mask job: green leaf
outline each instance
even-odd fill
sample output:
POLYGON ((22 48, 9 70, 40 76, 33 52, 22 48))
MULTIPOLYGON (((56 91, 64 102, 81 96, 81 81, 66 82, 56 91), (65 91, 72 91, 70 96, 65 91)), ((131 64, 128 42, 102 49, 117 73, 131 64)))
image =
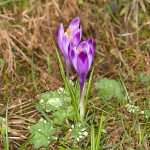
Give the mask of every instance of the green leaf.
POLYGON ((99 93, 100 96, 105 99, 108 100, 112 99, 113 97, 118 98, 121 100, 124 99, 124 92, 122 87, 120 83, 115 80, 112 79, 110 80, 106 78, 101 79, 99 82, 95 82, 95 84, 94 82, 95 88, 100 90, 99 93))
POLYGON ((72 103, 72 105, 75 111, 75 116, 77 121, 81 120, 80 119, 79 112, 78 113, 78 108, 75 95, 73 90, 66 77, 66 83, 71 97, 72 103))
POLYGON ((91 150, 95 150, 95 136, 94 125, 92 123, 91 132, 91 150))
POLYGON ((145 111, 144 109, 144 115, 145 113, 146 118, 150 118, 150 109, 146 109, 145 111))
POLYGON ((118 2, 114 1, 111 1, 107 4, 109 5, 106 5, 104 12, 110 14, 115 22, 120 25, 120 21, 115 17, 114 13, 116 13, 120 11, 121 6, 116 3, 118 2))
POLYGON ((53 124, 50 122, 45 121, 47 120, 41 119, 40 119, 38 123, 36 125, 32 125, 30 128, 30 130, 31 136, 35 135, 31 140, 32 143, 34 143, 34 147, 36 148, 40 148, 42 146, 48 147, 50 139, 53 135, 55 133, 55 129, 53 128, 53 124))
POLYGON ((125 14, 128 9, 127 5, 125 8, 124 6, 121 10, 119 15, 120 17, 125 14))
POLYGON ((71 106, 66 109, 60 109, 52 114, 52 115, 54 118, 54 123, 58 124, 62 124, 66 119, 67 118, 71 120, 73 120, 73 118, 75 114, 74 115, 74 110, 72 106, 71 106))
POLYGON ((27 12, 26 13, 28 14, 33 11, 33 9, 37 6, 40 1, 41 0, 37 0, 33 6, 29 8, 27 12))
POLYGON ((86 111, 88 100, 89 94, 91 86, 93 76, 94 70, 94 68, 93 68, 91 73, 90 76, 89 81, 87 86, 86 95, 85 103, 84 110, 84 118, 85 116, 86 111))
POLYGON ((33 138, 35 135, 33 133, 32 136, 29 137, 27 141, 22 144, 17 150, 21 150, 25 148, 25 146, 27 146, 33 138))
POLYGON ((4 122, 4 118, 0 116, 0 123, 4 122))
POLYGON ((67 81, 66 77, 63 65, 58 51, 56 46, 53 40, 53 43, 57 57, 59 64, 60 71, 64 82, 65 88, 67 88, 67 84, 66 81, 67 83, 66 79, 67 81))
POLYGON ((150 82, 150 75, 148 74, 144 74, 143 72, 139 72, 138 76, 141 84, 142 84, 146 86, 148 86, 150 82))
POLYGON ((69 103, 71 102, 70 94, 67 92, 62 88, 58 89, 56 90, 58 91, 53 91, 44 93, 41 95, 39 97, 40 102, 38 103, 40 104, 42 108, 46 110, 46 112, 48 112, 60 109, 60 107, 65 108, 67 108, 69 103))
POLYGON ((127 150, 134 150, 134 148, 128 147, 127 150))
POLYGON ((96 148, 94 149, 99 150, 100 140, 101 140, 101 136, 103 129, 103 115, 102 113, 101 119, 99 124, 98 133, 96 141, 96 148))
POLYGON ((0 23, 0 28, 4 30, 5 29, 7 28, 1 24, 0 23))
POLYGON ((112 13, 116 13, 120 11, 121 7, 117 2, 116 0, 112 1, 109 1, 104 10, 104 12, 109 13, 110 13, 110 9, 109 11, 108 7, 111 9, 112 13))
POLYGON ((35 100, 34 102, 37 108, 45 118, 48 122, 51 122, 51 120, 48 115, 44 112, 40 105, 41 104, 38 104, 35 100))
POLYGON ((14 2, 18 2, 23 0, 2 0, 4 1, 0 2, 0 6, 3 6, 8 4, 9 3, 14 2))

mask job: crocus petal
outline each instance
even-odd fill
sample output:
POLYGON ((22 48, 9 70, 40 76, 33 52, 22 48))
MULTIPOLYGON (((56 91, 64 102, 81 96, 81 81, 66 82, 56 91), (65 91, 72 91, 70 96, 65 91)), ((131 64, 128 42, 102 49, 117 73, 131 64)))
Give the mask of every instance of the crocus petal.
POLYGON ((85 50, 86 52, 88 48, 89 50, 89 46, 87 42, 83 41, 83 43, 82 41, 78 47, 85 50))
POLYGON ((81 39, 82 33, 82 28, 78 29, 77 29, 74 34, 74 36, 72 40, 72 42, 73 46, 77 47, 78 46, 81 39))
POLYGON ((89 38, 87 42, 89 45, 93 55, 94 55, 95 49, 94 43, 92 38, 89 38))
POLYGON ((69 46, 69 57, 72 64, 75 70, 77 71, 77 54, 75 53, 76 51, 76 47, 72 47, 70 43, 69 46))
POLYGON ((63 53, 62 40, 63 34, 64 36, 64 31, 63 24, 60 24, 59 28, 57 32, 57 41, 59 48, 62 52, 63 53))
POLYGON ((82 51, 82 53, 81 51, 77 57, 77 71, 79 75, 79 76, 83 76, 87 74, 89 69, 88 68, 88 57, 86 52, 82 51))
POLYGON ((94 45, 93 40, 91 37, 90 40, 89 38, 87 42, 89 46, 89 50, 88 48, 87 51, 86 51, 88 55, 89 65, 89 70, 92 63, 94 55, 95 49, 94 45))
POLYGON ((65 32, 62 38, 62 44, 63 50, 63 54, 66 60, 66 56, 68 59, 68 53, 69 41, 68 37, 67 32, 65 32))
POLYGON ((77 18, 73 19, 69 26, 69 29, 76 28, 78 28, 79 27, 80 19, 78 16, 77 18))

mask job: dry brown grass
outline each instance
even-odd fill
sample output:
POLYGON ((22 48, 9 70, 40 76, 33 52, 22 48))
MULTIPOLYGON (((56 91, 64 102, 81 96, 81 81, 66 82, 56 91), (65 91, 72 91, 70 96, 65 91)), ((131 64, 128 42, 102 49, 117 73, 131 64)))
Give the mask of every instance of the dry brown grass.
MULTIPOLYGON (((101 18, 93 9, 92 5, 97 3, 93 0, 84 2, 84 7, 80 6, 77 0, 72 1, 68 0, 50 0, 40 1, 31 13, 27 13, 29 8, 35 4, 36 0, 29 0, 29 7, 23 7, 21 2, 17 3, 13 2, 10 7, 6 6, 1 6, 0 22, 6 29, 0 28, 0 58, 4 58, 5 62, 4 66, 0 68, 0 115, 5 116, 7 99, 10 92, 13 91, 9 108, 8 122, 11 129, 9 134, 9 138, 21 144, 28 138, 29 134, 28 125, 32 124, 13 115, 18 115, 34 121, 39 119, 40 114, 30 99, 37 96, 33 83, 32 78, 27 79, 30 73, 31 75, 31 63, 32 55, 34 54, 34 66, 35 76, 39 79, 36 83, 39 90, 38 94, 42 93, 42 92, 56 89, 61 86, 63 86, 63 82, 59 70, 58 62, 52 42, 53 39, 56 43, 56 35, 59 24, 63 22, 65 27, 67 27, 70 21, 74 18, 78 16, 81 18, 81 24, 83 28, 83 40, 87 40, 90 34, 93 38, 96 46, 95 58, 93 64, 95 66, 95 70, 93 82, 98 81, 103 77, 118 78, 118 68, 120 65, 120 70, 122 77, 125 77, 132 69, 131 74, 127 80, 127 87, 132 98, 134 78, 144 63, 144 71, 150 75, 150 51, 148 48, 146 56, 143 52, 144 50, 143 45, 150 43, 150 38, 147 34, 146 40, 143 36, 139 36, 139 31, 150 27, 150 23, 149 21, 150 15, 147 9, 150 2, 142 0, 141 1, 135 0, 132 1, 132 5, 120 19, 120 25, 115 22, 110 15, 106 14, 101 18), (52 73, 48 74, 47 63, 47 54, 50 53, 50 65, 52 69, 52 73), (142 12, 147 17, 145 22, 139 25, 139 16, 142 12), (131 24, 131 21, 134 21, 134 28, 131 24), (8 83, 6 83, 6 75, 8 79, 8 83), (104 40, 101 38, 105 36, 104 40)), ((112 128, 108 129, 108 134, 112 131, 116 130, 116 134, 112 135, 108 140, 108 144, 113 144, 122 140, 120 137, 123 131, 121 125, 116 127, 116 122, 112 120, 108 121, 112 128)), ((143 93, 145 99, 150 98, 146 88, 137 89, 137 87, 135 94, 137 105, 140 98, 139 93, 143 93)), ((105 1, 98 1, 97 5, 103 13, 106 3, 105 1)), ((137 144, 136 135, 133 143, 129 143, 129 146, 134 147, 138 149, 139 145, 137 144)), ((2 140, 0 138, 0 149, 4 148, 2 140)), ((75 77, 73 69, 71 73, 71 78, 74 79, 75 77)), ((131 2, 130 1, 122 5, 130 6, 131 2)), ((148 150, 150 146, 145 143, 144 147, 148 150)), ((14 149, 15 148, 12 142, 9 148, 14 149)), ((130 119, 128 113, 126 120, 130 119)), ((113 14, 117 16, 117 12, 113 14)), ((62 56, 63 64, 64 60, 62 56)), ((30 146, 29 149, 33 149, 30 146)))

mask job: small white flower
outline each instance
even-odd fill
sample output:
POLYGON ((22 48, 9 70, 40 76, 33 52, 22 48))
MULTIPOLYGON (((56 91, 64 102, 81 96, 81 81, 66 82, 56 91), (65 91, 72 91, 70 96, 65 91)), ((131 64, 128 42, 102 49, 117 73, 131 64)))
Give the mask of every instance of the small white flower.
POLYGON ((61 87, 60 86, 60 90, 63 91, 65 89, 61 87))
POLYGON ((84 131, 86 132, 83 132, 83 135, 86 136, 88 135, 88 132, 84 131))
POLYGON ((39 101, 42 103, 45 101, 42 99, 39 101))
POLYGON ((43 118, 41 118, 40 121, 43 121, 43 118))
POLYGON ((142 114, 144 114, 144 111, 141 111, 142 114))
POLYGON ((71 128, 74 128, 74 125, 71 125, 71 128))
POLYGON ((86 130, 86 128, 82 128, 81 130, 82 132, 86 130))
POLYGON ((80 136, 78 137, 82 139, 83 137, 84 136, 80 136))
POLYGON ((77 138, 77 142, 78 141, 81 139, 77 138))
POLYGON ((38 129, 38 131, 41 131, 41 129, 38 129))

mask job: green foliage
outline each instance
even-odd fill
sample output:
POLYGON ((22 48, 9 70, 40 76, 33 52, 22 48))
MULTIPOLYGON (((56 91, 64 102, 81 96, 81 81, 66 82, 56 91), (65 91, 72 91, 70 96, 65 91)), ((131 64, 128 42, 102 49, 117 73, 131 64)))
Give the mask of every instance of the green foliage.
POLYGON ((114 98, 119 98, 120 100, 124 99, 124 92, 121 84, 115 80, 112 79, 110 80, 106 78, 101 79, 99 82, 95 82, 95 84, 94 82, 95 88, 100 90, 99 93, 100 97, 101 97, 107 100, 111 100, 114 96, 114 98))
POLYGON ((144 109, 144 115, 145 113, 146 118, 150 118, 150 109, 146 109, 145 111, 144 109))
POLYGON ((58 88, 60 89, 56 89, 58 90, 56 91, 47 92, 43 94, 39 97, 40 101, 39 103, 43 109, 47 112, 52 112, 52 116, 54 117, 54 123, 58 124, 62 124, 66 119, 67 118, 73 121, 74 116, 75 116, 74 112, 74 108, 71 106, 69 105, 71 105, 71 101, 70 94, 63 89, 64 88, 58 88))
POLYGON ((76 123, 75 125, 76 126, 72 125, 70 130, 71 132, 71 138, 78 141, 82 140, 88 136, 88 132, 87 132, 85 127, 82 126, 80 122, 76 123))
POLYGON ((45 121, 47 120, 41 119, 40 119, 38 123, 35 125, 30 126, 30 130, 31 136, 35 135, 31 140, 30 142, 34 143, 34 147, 38 149, 39 148, 42 146, 43 146, 47 147, 49 144, 50 139, 53 135, 55 133, 55 129, 53 128, 53 124, 50 122, 45 121))
POLYGON ((122 8, 119 14, 120 17, 124 15, 128 9, 128 7, 126 6, 122 8))
POLYGON ((109 13, 110 13, 109 8, 110 8, 113 13, 119 12, 121 8, 121 7, 117 2, 116 0, 112 1, 109 1, 105 8, 104 12, 109 13))
MULTIPOLYGON (((0 116, 0 133, 4 135, 6 134, 6 128, 5 119, 4 118, 0 116)), ((10 132, 10 127, 8 125, 8 132, 10 132)))
POLYGON ((64 109, 62 108, 53 113, 52 115, 54 118, 54 123, 58 124, 62 124, 66 119, 67 118, 73 121, 73 118, 75 114, 74 115, 74 110, 72 106, 70 106, 66 109, 64 109))
POLYGON ((56 53, 58 60, 61 74, 64 82, 65 88, 65 89, 69 89, 67 90, 69 91, 72 103, 72 105, 74 108, 76 120, 79 121, 80 119, 78 108, 76 101, 75 94, 72 88, 65 75, 65 73, 61 59, 59 55, 59 53, 54 42, 53 42, 56 53))
POLYGON ((144 72, 139 72, 138 76, 141 84, 146 85, 144 86, 148 86, 150 82, 150 75, 146 74, 142 73, 144 72))
POLYGON ((128 103, 125 105, 125 109, 126 107, 128 112, 137 113, 139 110, 139 106, 134 106, 136 105, 128 103))
POLYGON ((43 109, 47 112, 58 110, 61 108, 67 108, 69 103, 71 102, 71 99, 69 93, 67 92, 62 88, 58 89, 57 91, 53 91, 44 93, 39 97, 40 101, 39 103, 43 109))
POLYGON ((4 118, 0 116, 0 125, 3 121, 4 122, 5 119, 4 118))

